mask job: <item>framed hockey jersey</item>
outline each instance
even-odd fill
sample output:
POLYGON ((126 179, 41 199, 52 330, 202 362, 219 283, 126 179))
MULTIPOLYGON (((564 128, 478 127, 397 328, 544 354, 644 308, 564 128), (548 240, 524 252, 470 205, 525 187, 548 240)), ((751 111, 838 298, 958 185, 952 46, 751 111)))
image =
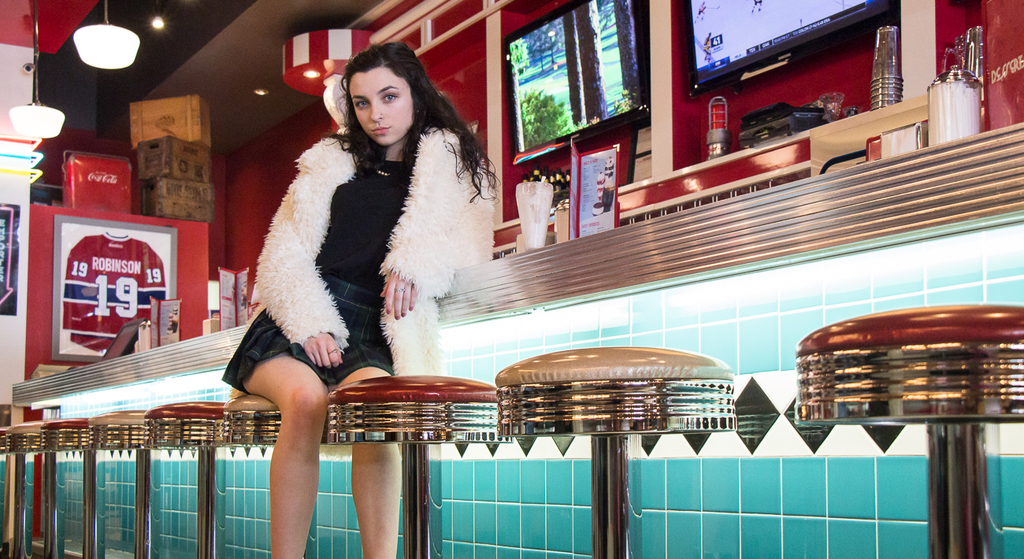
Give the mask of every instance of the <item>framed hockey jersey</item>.
POLYGON ((177 231, 172 227, 162 227, 55 215, 54 248, 53 360, 96 361, 101 359, 123 325, 135 319, 150 316, 150 299, 170 299, 175 297, 177 231))

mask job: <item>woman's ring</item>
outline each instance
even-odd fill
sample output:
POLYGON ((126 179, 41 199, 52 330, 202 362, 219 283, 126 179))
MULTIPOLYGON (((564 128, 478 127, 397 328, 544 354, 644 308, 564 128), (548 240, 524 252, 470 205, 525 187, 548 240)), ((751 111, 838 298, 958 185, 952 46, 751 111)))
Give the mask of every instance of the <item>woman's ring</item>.
POLYGON ((336 348, 328 352, 329 354, 334 353, 340 353, 340 350, 336 348))
POLYGON ((395 290, 396 292, 401 293, 405 291, 405 288, 399 288, 395 290))

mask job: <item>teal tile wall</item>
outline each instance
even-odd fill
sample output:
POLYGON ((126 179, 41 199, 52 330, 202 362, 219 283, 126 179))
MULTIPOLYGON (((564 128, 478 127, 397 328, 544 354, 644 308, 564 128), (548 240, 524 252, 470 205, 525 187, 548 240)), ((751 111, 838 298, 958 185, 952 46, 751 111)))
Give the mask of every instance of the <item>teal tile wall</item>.
MULTIPOLYGON (((634 295, 562 309, 545 310, 444 330, 443 339, 450 374, 489 380, 503 367, 539 353, 600 345, 656 346, 707 353, 728 362, 739 375, 792 375, 795 343, 815 329, 841 319, 883 310, 951 303, 1024 303, 1024 226, 1015 226, 634 295)), ((735 455, 643 459, 644 559, 721 557, 908 558, 926 557, 926 491, 923 484, 926 463, 923 456, 864 456, 771 454, 759 448, 754 456, 742 449, 735 455)), ((450 451, 442 464, 444 556, 506 559, 588 557, 591 552, 589 460, 532 454, 527 459, 456 459, 450 451)), ((226 555, 244 559, 269 557, 267 474, 270 455, 253 450, 226 460, 226 555)), ((313 533, 318 557, 360 557, 360 543, 351 495, 348 460, 323 460, 313 533)), ((117 409, 137 409, 185 399, 226 400, 228 389, 219 383, 219 371, 189 376, 187 383, 149 383, 131 389, 65 399, 62 416, 89 416, 117 409)), ((194 549, 194 505, 186 495, 194 491, 194 461, 167 461, 159 475, 167 490, 161 493, 161 528, 168 529, 160 544, 182 557, 194 549)), ((1001 474, 1005 547, 1024 550, 1024 500, 1016 489, 1024 484, 1024 456, 1004 455, 991 465, 1001 474)), ((133 472, 129 464, 108 474, 108 486, 130 479, 133 472)), ((112 489, 107 500, 122 494, 112 489)))

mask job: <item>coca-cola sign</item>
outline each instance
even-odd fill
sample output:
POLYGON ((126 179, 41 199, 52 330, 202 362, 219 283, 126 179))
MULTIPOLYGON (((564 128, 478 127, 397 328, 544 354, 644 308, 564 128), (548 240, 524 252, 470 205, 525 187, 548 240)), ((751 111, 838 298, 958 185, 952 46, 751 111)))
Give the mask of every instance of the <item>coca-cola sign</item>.
POLYGON ((118 175, 113 174, 104 172, 92 172, 88 174, 87 178, 89 181, 110 184, 118 184, 118 175))

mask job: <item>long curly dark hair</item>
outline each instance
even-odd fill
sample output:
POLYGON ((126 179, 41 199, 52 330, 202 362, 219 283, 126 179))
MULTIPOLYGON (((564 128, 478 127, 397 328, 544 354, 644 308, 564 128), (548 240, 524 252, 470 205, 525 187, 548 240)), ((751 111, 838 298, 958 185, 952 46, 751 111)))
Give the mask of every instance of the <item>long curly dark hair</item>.
POLYGON ((364 174, 373 172, 385 158, 386 150, 367 135, 359 123, 348 87, 354 74, 367 72, 380 67, 386 68, 409 84, 413 100, 414 116, 402 153, 402 162, 404 170, 411 172, 416 161, 418 148, 418 139, 426 131, 433 129, 447 130, 458 137, 458 146, 450 145, 449 149, 458 156, 459 166, 456 172, 460 179, 468 172, 476 193, 475 197, 493 197, 498 180, 484 149, 448 99, 435 88, 413 50, 404 43, 393 42, 370 46, 353 57, 346 64, 343 82, 346 104, 345 127, 331 137, 339 141, 344 149, 354 156, 358 171, 364 174))

